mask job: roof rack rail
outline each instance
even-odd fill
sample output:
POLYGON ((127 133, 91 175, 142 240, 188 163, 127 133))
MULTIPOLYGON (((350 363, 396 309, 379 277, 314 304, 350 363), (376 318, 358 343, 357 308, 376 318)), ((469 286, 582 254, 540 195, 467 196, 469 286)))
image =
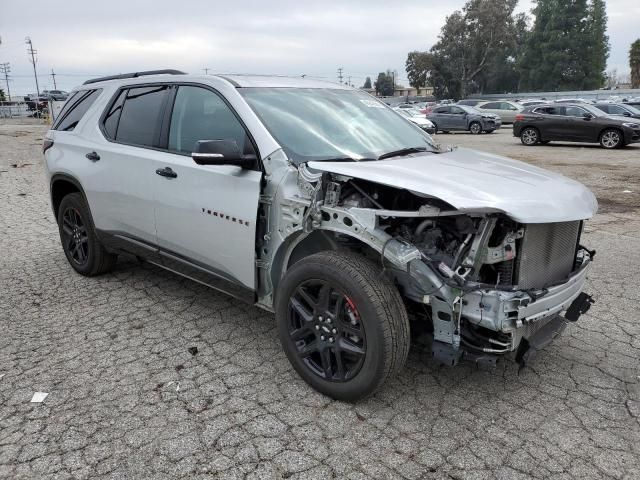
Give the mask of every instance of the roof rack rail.
POLYGON ((165 69, 161 70, 156 70, 136 72, 127 73, 115 75, 96 78, 87 80, 82 84, 85 85, 104 81, 118 79, 135 78, 143 76, 164 74, 177 75, 184 75, 187 73, 185 72, 173 69, 165 69))

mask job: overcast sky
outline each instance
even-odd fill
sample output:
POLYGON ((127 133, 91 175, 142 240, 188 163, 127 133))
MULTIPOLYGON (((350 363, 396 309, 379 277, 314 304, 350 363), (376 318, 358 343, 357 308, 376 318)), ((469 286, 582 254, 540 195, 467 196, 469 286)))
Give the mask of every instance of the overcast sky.
MULTIPOLYGON (((176 68, 192 73, 202 73, 206 66, 211 72, 281 74, 304 74, 335 80, 338 67, 343 67, 345 76, 359 87, 367 76, 375 77, 378 72, 390 68, 398 71, 400 82, 407 84, 404 68, 407 53, 412 50, 426 50, 434 43, 446 16, 464 5, 464 0, 403 0, 399 2, 365 0, 306 2, 297 0, 171 1, 112 0, 99 2, 72 0, 57 2, 46 1, 2 0, 0 19, 0 63, 10 62, 12 71, 11 94, 35 92, 32 67, 28 60, 24 38, 29 35, 37 52, 37 67, 41 90, 53 88, 51 69, 55 69, 58 88, 69 89, 90 77, 130 71, 161 68, 176 68)), ((628 73, 628 52, 631 42, 640 35, 640 0, 607 0, 611 46, 609 67, 628 73)), ((530 11, 531 0, 520 0, 519 11, 530 11)))

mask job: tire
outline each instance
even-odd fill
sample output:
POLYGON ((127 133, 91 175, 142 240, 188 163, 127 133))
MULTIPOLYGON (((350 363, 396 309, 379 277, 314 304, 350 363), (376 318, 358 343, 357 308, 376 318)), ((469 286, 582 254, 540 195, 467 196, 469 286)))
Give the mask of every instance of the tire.
POLYGON ((489 134, 494 133, 495 129, 489 129, 491 130, 486 130, 485 133, 489 134))
POLYGON ((611 129, 606 129, 601 133, 599 142, 602 147, 606 149, 614 149, 622 147, 624 144, 624 140, 622 132, 618 129, 610 128, 611 129))
POLYGON ((479 122, 475 122, 475 121, 470 123, 469 128, 470 133, 476 135, 482 133, 482 126, 479 122))
POLYGON ((94 276, 111 271, 117 260, 117 255, 107 252, 96 236, 94 226, 88 205, 80 193, 71 193, 64 197, 60 204, 58 212, 58 220, 59 232, 64 253, 74 270, 84 276, 94 276))
POLYGON ((540 136, 539 132, 536 128, 530 127, 525 127, 521 132, 520 138, 522 143, 527 146, 532 146, 537 144, 540 140, 540 136))
POLYGON ((306 257, 293 265, 279 285, 275 308, 279 335, 284 350, 293 367, 304 380, 316 390, 335 399, 346 401, 355 401, 369 396, 382 386, 387 379, 397 374, 405 363, 410 345, 409 324, 406 310, 398 291, 376 264, 350 252, 325 251, 306 257))
POLYGON ((434 134, 437 134, 438 130, 437 125, 436 123, 432 121, 432 122, 434 126, 434 134))

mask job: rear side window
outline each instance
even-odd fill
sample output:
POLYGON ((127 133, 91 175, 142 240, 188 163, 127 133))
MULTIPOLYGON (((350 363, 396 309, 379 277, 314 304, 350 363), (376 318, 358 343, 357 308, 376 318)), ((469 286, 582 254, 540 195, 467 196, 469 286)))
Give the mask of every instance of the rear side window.
POLYGON ((63 131, 73 131, 81 119, 99 96, 102 90, 97 88, 96 90, 80 91, 71 96, 63 108, 53 129, 63 131))
POLYGON ((169 86, 163 85, 158 86, 130 88, 123 99, 118 98, 109 113, 114 113, 109 119, 105 119, 105 130, 108 134, 114 131, 114 138, 117 142, 150 147, 157 145, 161 123, 160 119, 163 109, 169 86), (123 100, 122 106, 118 108, 118 102, 123 100))
POLYGON ((500 102, 492 102, 481 106, 478 108, 487 109, 494 109, 496 110, 501 109, 501 105, 500 102))
POLYGON ((107 136, 112 139, 116 138, 117 129, 119 120, 123 105, 127 92, 126 90, 121 91, 115 102, 113 104, 103 120, 104 129, 107 136))
POLYGON ((434 110, 434 113, 438 113, 442 114, 445 113, 449 113, 449 108, 447 107, 442 107, 434 110))

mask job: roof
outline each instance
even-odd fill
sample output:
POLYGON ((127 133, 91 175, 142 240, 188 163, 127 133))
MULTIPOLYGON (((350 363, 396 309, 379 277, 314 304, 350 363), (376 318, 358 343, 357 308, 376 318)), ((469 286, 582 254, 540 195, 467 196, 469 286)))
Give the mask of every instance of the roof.
POLYGON ((350 90, 352 87, 337 83, 298 76, 276 76, 236 74, 194 75, 184 74, 178 71, 166 70, 156 75, 155 71, 116 75, 88 80, 84 85, 96 86, 101 84, 114 82, 119 84, 124 83, 129 84, 162 82, 199 82, 206 83, 214 78, 224 79, 239 88, 261 87, 282 88, 317 88, 350 90))

